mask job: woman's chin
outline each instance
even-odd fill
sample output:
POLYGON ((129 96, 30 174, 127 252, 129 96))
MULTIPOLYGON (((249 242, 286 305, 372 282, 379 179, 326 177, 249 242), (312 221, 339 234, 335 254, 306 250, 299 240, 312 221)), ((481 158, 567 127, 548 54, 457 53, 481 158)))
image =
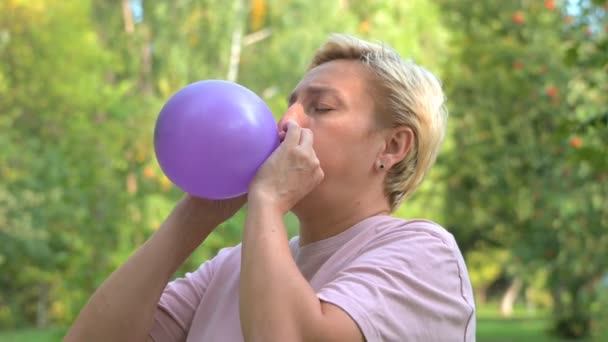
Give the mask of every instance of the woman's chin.
POLYGON ((318 195, 318 191, 316 189, 309 193, 297 202, 293 207, 291 211, 297 216, 304 216, 304 217, 309 215, 309 213, 318 214, 318 209, 320 204, 324 202, 322 197, 318 195))

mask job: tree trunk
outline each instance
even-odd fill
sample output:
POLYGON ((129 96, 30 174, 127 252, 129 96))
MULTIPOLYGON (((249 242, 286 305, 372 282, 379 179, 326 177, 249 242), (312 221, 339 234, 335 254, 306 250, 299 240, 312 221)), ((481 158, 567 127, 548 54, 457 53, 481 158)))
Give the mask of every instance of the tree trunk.
POLYGON ((485 304, 487 301, 487 287, 478 287, 480 288, 476 288, 474 292, 476 295, 476 300, 478 304, 485 304))
POLYGON ((142 62, 141 77, 140 81, 143 94, 148 95, 152 95, 153 90, 152 81, 152 45, 151 40, 147 34, 141 50, 142 56, 142 62))
POLYGON ((234 4, 235 20, 235 25, 232 36, 230 56, 229 63, 229 67, 227 77, 228 81, 236 82, 238 75, 243 36, 243 13, 244 7, 243 0, 235 0, 234 4))
POLYGON ((527 314, 531 316, 535 314, 536 310, 536 306, 533 299, 534 294, 535 290, 531 287, 527 287, 525 291, 525 296, 526 308, 527 314))
POLYGON ((47 317, 48 307, 48 299, 49 285, 46 283, 40 283, 39 286, 39 293, 37 305, 36 326, 38 328, 46 328, 48 321, 47 317))
POLYGON ((124 29, 126 33, 130 34, 134 32, 134 25, 132 13, 131 8, 129 2, 129 0, 122 0, 122 11, 123 17, 124 29))
POLYGON ((522 286, 522 280, 519 278, 515 278, 503 296, 501 302, 500 311, 502 316, 506 317, 510 317, 512 315, 513 309, 514 304, 518 296, 520 290, 522 286))
POLYGON ((550 287, 550 290, 551 296, 553 300, 553 311, 557 313, 563 312, 564 307, 562 298, 561 293, 562 295, 562 289, 561 285, 554 285, 550 287))

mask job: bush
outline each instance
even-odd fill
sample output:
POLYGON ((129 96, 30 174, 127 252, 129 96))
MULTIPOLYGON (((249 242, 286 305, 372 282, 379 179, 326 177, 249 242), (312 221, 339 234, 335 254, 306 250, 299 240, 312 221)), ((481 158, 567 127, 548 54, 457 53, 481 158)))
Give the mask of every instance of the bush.
POLYGON ((591 333, 594 341, 608 341, 608 277, 607 275, 598 287, 598 297, 597 301, 593 305, 593 316, 591 324, 591 333))

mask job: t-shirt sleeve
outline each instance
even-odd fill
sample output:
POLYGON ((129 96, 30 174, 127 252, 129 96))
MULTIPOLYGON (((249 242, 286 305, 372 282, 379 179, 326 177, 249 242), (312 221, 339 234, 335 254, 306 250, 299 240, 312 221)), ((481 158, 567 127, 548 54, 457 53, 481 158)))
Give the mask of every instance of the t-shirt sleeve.
POLYGON ((169 283, 164 290, 159 301, 154 317, 154 324, 149 335, 151 339, 157 342, 174 341, 185 341, 196 311, 215 272, 220 254, 216 257, 204 263, 194 272, 190 273, 186 273, 184 277, 176 279, 169 283))
POLYGON ((386 235, 373 241, 364 248, 358 256, 337 274, 334 279, 321 288, 317 293, 320 300, 336 305, 346 312, 358 325, 368 342, 383 341, 471 341, 475 340, 474 327, 474 304, 467 293, 468 275, 460 253, 454 241, 446 241, 444 237, 425 230, 408 229, 386 235))

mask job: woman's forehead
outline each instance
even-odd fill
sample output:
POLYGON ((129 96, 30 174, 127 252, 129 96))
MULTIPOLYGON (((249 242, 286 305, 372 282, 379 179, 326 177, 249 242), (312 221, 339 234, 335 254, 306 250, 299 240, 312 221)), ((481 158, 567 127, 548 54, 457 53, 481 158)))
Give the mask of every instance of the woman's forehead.
POLYGON ((294 93, 307 89, 324 89, 341 93, 355 93, 354 95, 364 90, 363 87, 367 82, 369 75, 369 71, 363 63, 353 60, 336 60, 324 63, 308 71, 296 87, 294 93))

